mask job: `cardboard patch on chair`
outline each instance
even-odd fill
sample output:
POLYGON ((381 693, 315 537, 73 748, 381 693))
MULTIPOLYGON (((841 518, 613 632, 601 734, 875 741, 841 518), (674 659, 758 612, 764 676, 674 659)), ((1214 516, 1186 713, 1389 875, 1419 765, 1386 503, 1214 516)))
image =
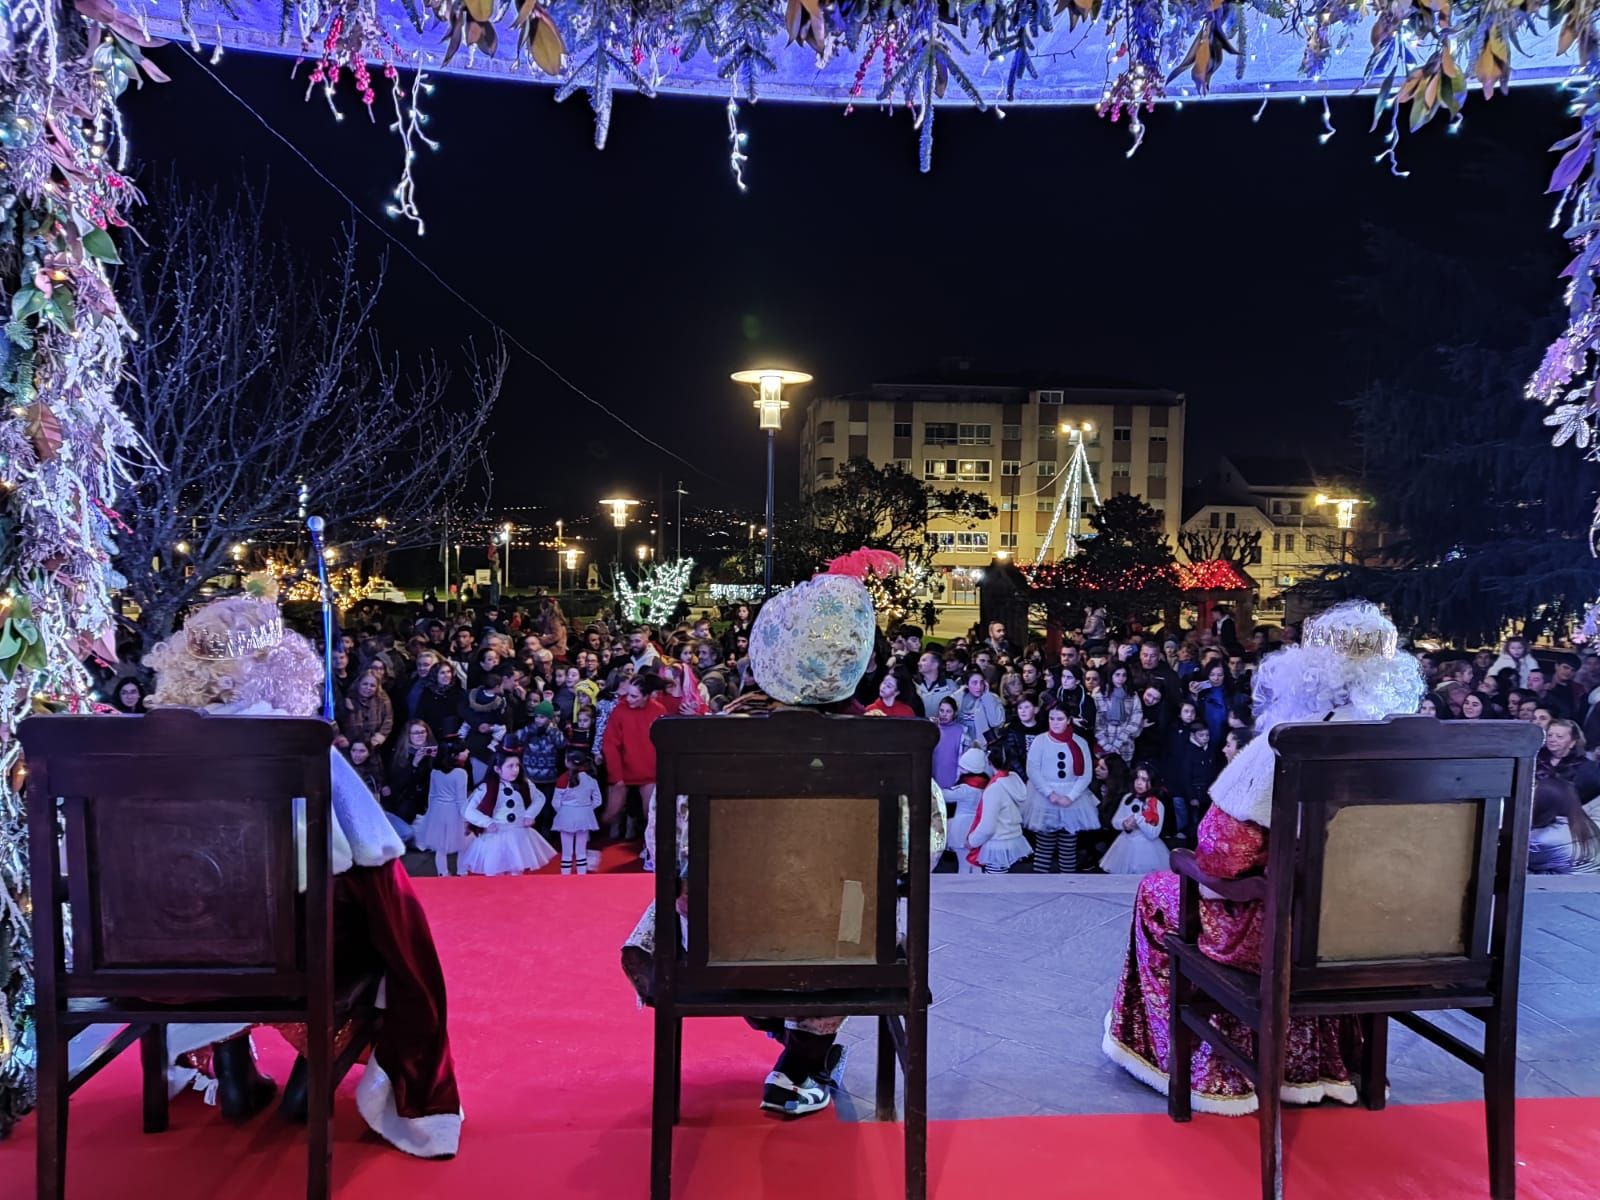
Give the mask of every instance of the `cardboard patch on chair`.
POLYGON ((708 912, 708 962, 715 964, 764 963, 868 963, 876 961, 879 799, 873 797, 709 798, 709 894, 719 900, 708 912))
POLYGON ((1461 955, 1468 949, 1471 916, 1470 909, 1480 805, 1471 803, 1350 806, 1336 811, 1327 828, 1317 957, 1324 962, 1461 955))

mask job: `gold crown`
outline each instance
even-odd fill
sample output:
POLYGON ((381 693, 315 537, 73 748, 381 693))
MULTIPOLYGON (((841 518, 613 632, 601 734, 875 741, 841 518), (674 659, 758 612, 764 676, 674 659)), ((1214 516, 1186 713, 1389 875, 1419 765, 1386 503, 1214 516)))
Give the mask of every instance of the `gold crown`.
POLYGON ((1327 647, 1343 657, 1358 659, 1378 657, 1392 660, 1398 652, 1398 635, 1395 626, 1373 605, 1365 601, 1338 606, 1307 621, 1301 643, 1308 647, 1327 647))
MULTIPOLYGON (((284 628, 281 616, 269 602, 257 601, 263 613, 259 619, 252 619, 249 628, 238 630, 205 628, 205 621, 191 622, 185 628, 187 644, 190 653, 198 658, 220 660, 247 657, 276 648, 283 640, 284 628)), ((236 605, 238 601, 224 601, 225 604, 236 605)))

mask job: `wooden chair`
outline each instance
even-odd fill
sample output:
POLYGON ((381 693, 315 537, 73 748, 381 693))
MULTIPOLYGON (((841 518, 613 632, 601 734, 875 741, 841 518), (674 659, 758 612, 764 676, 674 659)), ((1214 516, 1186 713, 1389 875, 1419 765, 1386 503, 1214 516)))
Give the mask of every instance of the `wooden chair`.
POLYGON ((332 1095, 339 1079, 371 1041, 377 975, 335 981, 333 954, 333 888, 330 867, 330 726, 315 718, 209 716, 186 709, 161 709, 141 717, 47 716, 29 718, 19 727, 26 763, 37 997, 38 1081, 37 1197, 64 1200, 69 1096, 125 1048, 141 1043, 144 1130, 151 1134, 167 1128, 166 1026, 173 1022, 304 1023, 307 1032, 309 1143, 308 1198, 326 1200, 331 1188, 332 1095), (79 1031, 103 1026, 114 1031, 74 1073, 68 1070, 67 1044, 79 1031), (346 1017, 358 1021, 353 1038, 336 1061, 334 1032, 346 1017), (296 824, 304 827, 304 862, 297 850, 296 824))
POLYGON ((1430 717, 1399 717, 1379 723, 1331 722, 1280 726, 1270 734, 1277 758, 1266 875, 1226 881, 1207 876, 1188 850, 1173 851, 1172 865, 1182 878, 1177 929, 1167 935, 1172 960, 1170 1116, 1179 1122, 1190 1119, 1190 1053, 1199 1038, 1253 1081, 1258 1099, 1262 1196, 1271 1200, 1283 1197, 1280 1093, 1289 1018, 1359 1014, 1364 1038, 1360 1070, 1363 1103, 1374 1111, 1385 1106, 1387 1026, 1389 1016, 1483 1073, 1491 1196, 1511 1200, 1515 1191, 1514 1120, 1517 993, 1535 756, 1541 745, 1540 729, 1520 722, 1442 722, 1430 717), (1200 886, 1230 900, 1261 902, 1265 908, 1260 975, 1220 965, 1198 951, 1200 886), (1465 1009, 1486 1025, 1483 1050, 1471 1047, 1415 1013, 1443 1009, 1465 1009), (1208 1020, 1225 1011, 1255 1031, 1255 1056, 1247 1057, 1217 1035, 1208 1020))
POLYGON ((876 1117, 893 1120, 896 1061, 905 1079, 906 1197, 923 1200, 927 1190, 926 1127, 931 754, 938 732, 928 721, 829 716, 808 710, 779 710, 766 715, 661 719, 651 727, 657 756, 655 1035, 651 1200, 669 1200, 673 1127, 678 1121, 683 1018, 700 1016, 778 1018, 866 1015, 878 1017, 876 1117), (677 892, 674 799, 688 796, 687 950, 675 953, 677 892), (905 874, 899 868, 901 810, 908 811, 909 846, 905 874), (903 941, 897 934, 897 910, 903 900, 907 917, 903 941))

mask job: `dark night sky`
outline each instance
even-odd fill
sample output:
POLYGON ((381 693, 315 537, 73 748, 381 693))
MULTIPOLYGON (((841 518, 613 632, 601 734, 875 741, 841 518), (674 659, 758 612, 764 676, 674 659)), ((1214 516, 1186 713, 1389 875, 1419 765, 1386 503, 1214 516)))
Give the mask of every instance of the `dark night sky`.
MULTIPOLYGON (((580 385, 717 479, 697 478, 636 440, 518 355, 496 422, 497 501, 584 511, 614 486, 641 494, 684 473, 696 503, 758 504, 762 462, 752 409, 727 372, 773 354, 809 368, 824 391, 850 389, 961 353, 996 371, 1030 367, 1173 388, 1190 396, 1189 475, 1224 444, 1259 454, 1327 450, 1347 433, 1337 402, 1366 380, 1375 347, 1406 332, 1374 326, 1348 285, 1362 265, 1363 221, 1392 226, 1496 270, 1506 254, 1550 256, 1547 307, 1507 311, 1508 321, 1545 318, 1559 305, 1560 238, 1548 230, 1548 145, 1567 131, 1561 97, 1544 87, 1469 106, 1461 134, 1446 137, 1442 120, 1402 144, 1404 180, 1375 165, 1370 100, 1336 103, 1337 136, 1322 146, 1319 105, 1277 102, 1252 124, 1253 103, 1193 104, 1156 113, 1141 153, 1127 160, 1128 134, 1084 109, 1010 110, 1006 118, 941 109, 933 174, 919 176, 909 115, 765 103, 745 108, 751 192, 739 195, 729 177, 724 108, 712 100, 619 98, 607 150, 594 151, 590 111, 581 96, 558 107, 547 88, 441 77, 426 110, 442 150, 422 158, 417 184, 428 235, 382 216, 401 153, 383 118, 370 127, 348 93, 342 124, 288 76, 289 60, 229 53, 216 70, 277 128, 454 285, 580 385)), ((175 82, 128 97, 134 152, 151 168, 170 164, 183 184, 223 184, 271 173, 272 215, 293 242, 322 254, 348 211, 343 201, 175 49, 158 53, 175 82)), ((383 322, 393 348, 449 347, 487 330, 410 263, 393 255, 383 322)), ((780 458, 780 487, 792 487, 792 454, 780 458)))

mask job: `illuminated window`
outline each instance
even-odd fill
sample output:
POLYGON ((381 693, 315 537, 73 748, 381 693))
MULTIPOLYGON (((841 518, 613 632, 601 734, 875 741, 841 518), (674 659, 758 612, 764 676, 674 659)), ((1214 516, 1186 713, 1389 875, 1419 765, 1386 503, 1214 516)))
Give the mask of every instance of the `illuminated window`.
POLYGON ((991 480, 992 460, 958 460, 957 469, 957 477, 963 481, 982 482, 987 482, 991 480))

